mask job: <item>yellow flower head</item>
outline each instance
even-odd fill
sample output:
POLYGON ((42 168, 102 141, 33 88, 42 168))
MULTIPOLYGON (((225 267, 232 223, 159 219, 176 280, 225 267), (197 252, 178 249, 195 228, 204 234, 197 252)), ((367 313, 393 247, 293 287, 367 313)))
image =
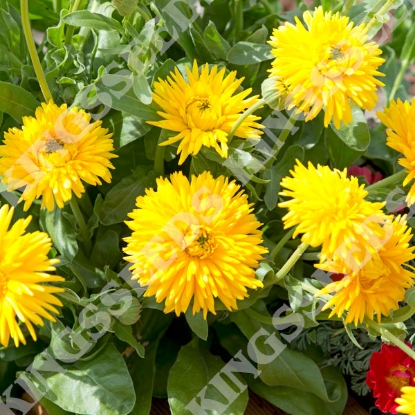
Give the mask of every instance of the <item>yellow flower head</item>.
POLYGON ((383 237, 383 230, 380 224, 384 216, 381 210, 385 203, 372 203, 364 200, 367 194, 363 185, 359 186, 357 178, 348 178, 346 169, 342 171, 319 165, 315 168, 310 161, 307 169, 298 160, 296 165, 291 173, 293 177, 285 177, 281 182, 281 186, 286 189, 279 194, 292 199, 279 203, 280 207, 288 208, 289 212, 282 218, 286 229, 297 225, 293 238, 302 233, 302 241, 314 247, 322 245, 321 259, 339 257, 349 261, 361 261, 366 255, 366 250, 370 248, 370 242, 375 238, 383 237))
POLYGON ((114 168, 109 160, 117 156, 111 153, 114 148, 107 129, 101 128, 101 121, 90 123, 91 116, 78 108, 67 109, 66 103, 59 107, 52 101, 36 109, 35 117, 23 117, 23 129, 11 128, 5 135, 4 145, 0 146, 0 175, 4 175, 3 182, 7 184, 10 191, 25 187, 20 200, 25 200, 24 210, 28 210, 34 200, 42 196, 42 208, 46 207, 51 212, 54 208, 55 202, 61 209, 72 197, 72 190, 79 198, 85 190, 82 180, 91 185, 101 184, 100 177, 107 182, 111 181, 110 168, 114 168))
MULTIPOLYGON (((250 107, 258 101, 257 96, 246 99, 251 92, 250 88, 234 95, 244 78, 236 80, 236 70, 225 77, 225 67, 219 71, 216 65, 210 69, 208 64, 204 65, 200 74, 195 60, 192 70, 186 66, 187 78, 186 81, 177 68, 167 77, 167 81, 159 79, 154 85, 153 99, 163 109, 159 113, 165 120, 154 122, 149 122, 150 124, 179 133, 159 145, 169 145, 181 140, 177 153, 181 153, 179 164, 182 164, 189 155, 197 155, 202 146, 214 147, 221 157, 226 158, 228 154, 227 137, 233 125, 244 110, 250 107)), ((264 127, 256 122, 260 118, 250 114, 235 132, 235 136, 242 138, 258 139, 263 132, 257 129, 264 127)))
POLYGON ((43 326, 42 317, 54 322, 55 318, 50 313, 60 312, 53 306, 62 306, 62 303, 52 294, 65 291, 64 289, 42 284, 50 282, 64 281, 63 277, 48 275, 47 271, 55 271, 54 265, 58 263, 59 259, 48 259, 48 254, 52 244, 50 239, 46 233, 37 231, 25 234, 26 229, 32 217, 17 220, 9 229, 14 210, 5 204, 0 210, 0 342, 5 348, 8 344, 11 336, 17 348, 20 342, 26 345, 26 341, 16 317, 27 326, 29 332, 35 341, 37 337, 33 325, 43 326))
POLYGON ((331 315, 336 314, 340 317, 347 309, 349 311, 346 318, 345 323, 361 323, 366 316, 373 321, 375 312, 379 323, 382 315, 389 316, 391 310, 399 309, 399 302, 404 299, 405 290, 412 286, 415 275, 403 267, 405 263, 415 258, 414 248, 409 245, 412 236, 411 231, 407 224, 405 216, 401 217, 397 216, 394 221, 388 217, 383 226, 384 236, 371 256, 367 258, 360 268, 354 269, 341 261, 329 261, 316 267, 324 270, 345 275, 342 280, 328 284, 319 294, 335 292, 335 294, 322 310, 333 307, 331 315))
MULTIPOLYGON (((378 117, 387 128, 387 145, 405 156, 399 160, 399 164, 408 170, 408 174, 403 183, 404 186, 413 180, 415 176, 415 99, 410 102, 403 102, 399 99, 391 102, 389 108, 384 108, 384 113, 380 112, 377 113, 378 117)), ((415 184, 414 182, 406 198, 408 205, 413 205, 415 202, 415 184)))
POLYGON ((378 56, 382 53, 377 44, 368 40, 367 30, 364 25, 355 26, 347 17, 343 17, 338 13, 324 12, 322 7, 317 7, 314 12, 306 11, 303 16, 306 27, 297 17, 295 25, 288 23, 274 30, 270 42, 273 47, 272 53, 276 58, 273 62, 270 76, 285 80, 284 84, 291 90, 289 108, 297 107, 297 113, 305 112, 307 121, 313 119, 324 107, 325 113, 324 125, 327 126, 333 118, 336 128, 340 128, 340 120, 347 124, 352 121, 352 102, 363 109, 372 110, 375 106, 377 101, 376 88, 383 85, 375 76, 384 76, 376 69, 385 61, 378 56))
POLYGON ((415 415, 415 387, 411 386, 403 386, 401 390, 402 395, 394 400, 399 405, 396 409, 397 412, 401 414, 415 415))
POLYGON ((132 270, 133 276, 142 286, 148 286, 145 296, 156 296, 157 303, 165 300, 165 313, 173 311, 178 315, 187 310, 193 297, 193 314, 202 309, 205 319, 208 311, 215 313, 214 298, 218 297, 229 310, 238 308, 236 301, 248 296, 247 288, 255 289, 264 285, 255 278, 255 270, 267 249, 262 246, 262 233, 259 229, 260 223, 256 220, 246 195, 234 181, 230 182, 222 175, 215 180, 209 172, 193 177, 190 182, 180 171, 171 175, 170 180, 161 178, 157 182, 157 192, 151 189, 146 191, 146 195, 137 198, 137 208, 129 215, 133 220, 125 223, 133 230, 132 236, 124 239, 129 245, 124 249, 127 254, 126 260, 133 263, 132 270))

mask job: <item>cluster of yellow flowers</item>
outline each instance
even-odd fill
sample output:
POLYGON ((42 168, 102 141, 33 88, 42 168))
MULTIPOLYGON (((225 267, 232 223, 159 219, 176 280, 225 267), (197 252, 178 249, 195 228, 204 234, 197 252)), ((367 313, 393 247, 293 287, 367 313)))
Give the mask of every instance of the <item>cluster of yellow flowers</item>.
MULTIPOLYGON (((185 313, 192 303, 193 312, 215 313, 214 299, 218 297, 229 310, 237 308, 236 301, 248 296, 248 290, 264 286, 255 276, 255 271, 267 250, 262 245, 262 233, 246 194, 237 183, 222 176, 215 179, 209 172, 187 178, 179 172, 157 180, 157 190, 149 189, 139 198, 127 224, 132 230, 125 249, 134 277, 143 285, 148 287, 145 296, 155 296, 158 302, 165 301, 165 312, 185 313)), ((364 201, 367 193, 355 178, 347 179, 345 171, 330 170, 327 166, 306 167, 298 163, 291 176, 282 180, 283 195, 292 199, 279 204, 290 211, 284 218, 286 227, 298 226, 294 235, 302 234, 302 241, 314 247, 322 245, 320 269, 346 275, 343 279, 328 285, 323 292, 337 292, 327 306, 340 316, 349 309, 346 322, 361 322, 364 317, 387 315, 403 298, 405 288, 412 286, 413 274, 402 265, 415 257, 409 245, 411 234, 404 217, 393 218, 382 213, 383 204, 364 201)), ((356 105, 363 109, 373 109, 377 101, 376 87, 383 84, 374 77, 383 75, 376 70, 383 63, 378 46, 369 41, 365 25, 354 27, 347 17, 325 12, 320 6, 312 13, 304 13, 305 26, 297 19, 295 26, 287 23, 274 31, 271 43, 275 57, 270 76, 275 82, 275 89, 288 108, 305 114, 308 122, 324 109, 326 127, 332 119, 336 128, 352 121, 351 105, 356 105)), ((83 182, 93 185, 110 182, 114 147, 111 134, 82 110, 48 102, 37 109, 35 117, 23 117, 23 127, 10 129, 0 150, 0 174, 10 190, 23 189, 21 196, 26 211, 36 199, 42 198, 41 207, 52 211, 56 205, 61 209, 75 194, 78 198, 86 191, 83 182)), ((190 155, 196 156, 203 146, 212 147, 225 159, 228 154, 228 135, 242 114, 260 102, 257 96, 248 97, 252 90, 240 88, 244 79, 236 79, 236 73, 205 64, 200 71, 195 61, 183 76, 177 68, 164 80, 155 81, 153 98, 163 119, 149 124, 178 133, 160 145, 178 144, 179 165, 190 155)), ((40 283, 64 280, 46 273, 54 270, 58 260, 46 258, 52 242, 42 231, 23 235, 30 219, 19 220, 8 230, 14 210, 4 206, 0 211, 0 342, 6 347, 11 336, 17 345, 25 340, 16 318, 25 323, 32 337, 37 338, 32 324, 43 325, 40 316, 51 320, 60 302, 53 294, 64 290, 40 283)), ((407 127, 406 120, 414 115, 412 107, 398 101, 380 118, 389 128, 389 145, 406 155, 401 164, 410 171, 407 182, 415 176, 413 147, 411 141, 415 134, 415 126, 407 127)), ((234 134, 243 139, 259 139, 262 134, 259 116, 249 114, 238 126, 234 134)), ((415 191, 413 186, 407 201, 413 204, 415 191)))

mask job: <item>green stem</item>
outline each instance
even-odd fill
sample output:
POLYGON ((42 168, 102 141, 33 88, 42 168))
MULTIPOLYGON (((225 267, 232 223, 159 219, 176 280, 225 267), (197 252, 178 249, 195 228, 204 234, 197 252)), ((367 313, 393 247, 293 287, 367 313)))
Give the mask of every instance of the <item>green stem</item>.
POLYGON ((278 153, 280 146, 281 148, 281 143, 284 143, 288 137, 292 130, 298 118, 297 114, 292 113, 286 123, 280 135, 271 152, 272 155, 266 164, 266 168, 270 168, 272 165, 278 153))
POLYGON ((399 72, 395 79, 392 89, 388 98, 388 103, 389 103, 393 100, 398 89, 401 84, 406 71, 409 65, 409 61, 406 60, 405 62, 401 62, 401 67, 399 72))
POLYGON ((80 229, 86 252, 86 256, 89 258, 91 254, 92 250, 92 246, 90 238, 86 224, 82 213, 80 209, 75 195, 73 195, 69 202, 70 205, 76 220, 80 228, 80 229))
POLYGON ((228 140, 228 146, 229 146, 237 130, 244 120, 250 115, 254 112, 261 107, 266 104, 265 100, 264 99, 260 99, 257 103, 253 105, 249 108, 242 114, 240 116, 235 122, 227 138, 228 140))
POLYGON ((28 0, 20 0, 21 15, 23 30, 29 52, 32 62, 41 90, 46 102, 52 101, 52 96, 47 82, 42 68, 33 37, 31 29, 28 6, 28 0))
POLYGON ((53 5, 54 11, 59 14, 60 14, 60 10, 62 9, 62 0, 53 0, 53 5))
POLYGON ((284 236, 277 244, 270 254, 270 259, 273 260, 280 251, 291 238, 295 230, 295 228, 293 228, 287 232, 284 236))
POLYGON ((236 42, 238 41, 240 37, 243 30, 243 1, 241 0, 234 0, 235 20, 235 38, 236 42))
POLYGON ((399 348, 415 361, 415 351, 413 350, 409 347, 401 340, 389 331, 378 324, 369 319, 365 319, 364 322, 366 325, 372 328, 382 335, 382 337, 392 343, 399 348))
POLYGON ((353 5, 354 4, 354 0, 346 0, 342 10, 342 14, 345 15, 347 15, 350 9, 353 5))
POLYGON ((303 260, 312 261, 316 261, 320 260, 320 258, 321 254, 317 252, 315 253, 307 253, 303 255, 303 260))
POLYGON ((164 161, 165 151, 166 147, 164 146, 157 145, 155 156, 154 165, 154 170, 157 176, 163 176, 164 174, 164 161))
POLYGON ((407 174, 406 170, 402 170, 378 182, 366 187, 365 189, 370 193, 379 189, 380 188, 384 188, 389 187, 389 186, 398 182, 402 182, 406 176, 407 174))
POLYGON ((284 265, 277 273, 272 280, 270 280, 266 286, 276 283, 284 278, 294 266, 299 259, 309 246, 308 244, 302 243, 301 243, 293 253, 286 263, 284 265))
MULTIPOLYGON (((75 27, 73 26, 68 26, 67 29, 66 33, 65 42, 66 45, 70 45, 72 42, 72 38, 74 33, 75 27)), ((73 7, 70 8, 70 12, 73 12, 78 10, 81 2, 81 0, 75 0, 73 7)))
POLYGON ((268 1, 269 0, 260 0, 260 4, 261 2, 262 4, 269 14, 274 14, 274 11, 272 7, 268 1))
POLYGON ((387 13, 392 6, 398 1, 396 0, 387 0, 383 6, 375 14, 367 24, 366 29, 368 34, 372 28, 377 24, 379 20, 377 16, 379 15, 381 16, 387 13))

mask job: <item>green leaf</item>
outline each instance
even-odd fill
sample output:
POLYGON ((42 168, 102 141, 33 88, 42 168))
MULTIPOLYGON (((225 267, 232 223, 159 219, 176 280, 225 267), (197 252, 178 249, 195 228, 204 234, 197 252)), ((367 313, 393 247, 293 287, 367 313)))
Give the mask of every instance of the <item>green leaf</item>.
POLYGON ((60 13, 61 19, 58 25, 53 27, 49 27, 47 30, 47 38, 50 43, 54 46, 59 48, 62 47, 62 44, 65 39, 65 25, 62 19, 70 12, 64 8, 60 13))
POLYGON ((122 256, 119 246, 119 238, 116 232, 112 230, 108 230, 102 235, 98 237, 93 249, 90 260, 91 264, 99 268, 103 268, 108 265, 111 268, 115 267, 120 260, 121 260, 122 256))
POLYGON ((332 131, 349 147, 353 150, 358 151, 365 151, 368 147, 370 143, 370 132, 365 118, 364 113, 361 109, 356 106, 352 108, 353 117, 353 121, 346 126, 341 122, 341 127, 338 131, 333 125, 332 131))
POLYGON ((154 75, 153 80, 153 82, 158 81, 160 80, 158 79, 165 80, 173 71, 173 74, 176 67, 176 66, 175 62, 171 59, 170 58, 163 62, 163 63, 154 75))
POLYGON ((267 208, 270 210, 274 209, 278 201, 280 188, 280 183, 281 179, 289 174, 290 169, 292 169, 295 164, 297 159, 302 162, 304 158, 304 148, 298 145, 291 145, 286 151, 280 160, 278 159, 274 166, 264 172, 264 179, 270 180, 269 184, 267 184, 264 198, 267 208))
POLYGON ((40 104, 31 94, 20 87, 6 82, 0 82, 1 97, 0 102, 0 111, 8 114, 19 123, 23 122, 21 117, 25 116, 34 115, 35 110, 40 104))
POLYGON ((259 44, 265 44, 268 39, 268 29, 264 26, 263 26, 257 30, 245 40, 248 42, 259 44))
POLYGON ((49 400, 45 398, 40 399, 40 404, 48 411, 49 415, 73 415, 73 414, 69 412, 64 410, 49 400))
POLYGON ((221 35, 218 31, 215 25, 211 20, 205 29, 203 36, 204 41, 213 54, 214 54, 220 59, 225 60, 231 48, 229 44, 221 35))
POLYGON ((221 376, 220 371, 225 367, 225 363, 218 357, 211 354, 206 350, 198 348, 197 338, 180 350, 178 357, 170 372, 168 383, 168 391, 169 403, 172 415, 187 415, 202 412, 201 408, 206 409, 214 407, 217 413, 225 415, 242 415, 246 408, 248 400, 248 392, 246 388, 244 380, 239 373, 232 372, 238 381, 232 380, 230 385, 227 375, 221 376), (201 393, 201 401, 199 406, 197 396, 201 393), (190 403, 191 411, 186 408, 190 403), (216 389, 219 385, 220 390, 216 389), (213 379, 216 375, 218 378, 213 379))
POLYGON ((203 340, 207 340, 208 336, 208 325, 207 320, 203 317, 203 313, 199 312, 195 314, 193 314, 190 307, 189 307, 186 312, 185 314, 186 320, 192 330, 197 336, 203 340))
POLYGON ((201 34, 195 29, 193 25, 190 25, 190 34, 193 42, 196 47, 195 49, 197 56, 198 57, 200 61, 206 62, 210 62, 214 60, 214 59, 201 34))
POLYGON ((45 359, 45 352, 37 356, 33 363, 33 369, 38 370, 42 375, 43 380, 47 383, 47 388, 32 375, 29 376, 46 398, 66 411, 82 414, 97 415, 126 415, 130 413, 135 403, 135 397, 134 386, 124 360, 121 355, 112 344, 110 344, 91 360, 78 360, 70 364, 59 364, 60 370, 57 362, 52 364, 45 359), (52 372, 52 368, 59 371, 52 372))
POLYGON ((147 105, 151 104, 152 100, 152 92, 146 78, 144 74, 141 74, 143 73, 132 76, 133 81, 132 86, 133 84, 133 90, 138 99, 144 104, 147 105))
POLYGON ((98 30, 102 30, 107 31, 116 30, 123 34, 124 30, 120 23, 116 20, 98 13, 93 13, 89 11, 83 10, 85 11, 77 11, 70 13, 63 17, 63 20, 66 24, 79 27, 85 27, 98 30))
POLYGON ((229 52, 227 58, 230 63, 238 65, 250 65, 269 60, 275 58, 271 53, 272 48, 270 45, 266 45, 247 42, 238 42, 232 48, 229 52))
POLYGON ((135 349, 138 355, 142 358, 145 356, 145 351, 144 346, 138 342, 133 333, 132 328, 129 324, 128 326, 120 323, 119 321, 115 320, 112 329, 117 337, 121 340, 127 343, 135 349))
POLYGON ((40 212, 40 222, 43 230, 47 232, 51 238, 54 246, 60 253, 62 255, 70 262, 74 259, 78 251, 78 244, 76 238, 76 233, 75 229, 71 223, 63 214, 63 210, 55 206, 55 209, 51 212, 47 211, 47 209, 42 209, 40 212))
POLYGON ((407 35, 403 46, 401 55, 402 65, 406 65, 410 63, 413 59, 413 57, 415 46, 415 27, 413 24, 407 35))
POLYGON ((159 340, 151 342, 147 347, 146 346, 144 359, 137 356, 133 356, 132 359, 130 372, 133 380, 136 393, 136 402, 133 410, 130 414, 135 415, 150 415, 152 404, 152 400, 155 372, 156 374, 155 359, 159 340))
POLYGON ((149 168, 142 166, 135 169, 134 173, 126 177, 109 191, 101 207, 100 214, 100 221, 106 226, 122 222, 128 219, 127 214, 132 211, 135 205, 136 199, 139 196, 144 195, 145 189, 150 188, 155 186, 155 177, 154 173, 149 173, 149 168))

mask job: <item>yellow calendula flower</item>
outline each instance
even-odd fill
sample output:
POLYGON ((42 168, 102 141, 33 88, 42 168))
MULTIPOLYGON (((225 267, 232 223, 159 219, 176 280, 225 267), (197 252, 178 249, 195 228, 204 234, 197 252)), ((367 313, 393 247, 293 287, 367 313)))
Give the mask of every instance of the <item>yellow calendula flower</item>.
MULTIPOLYGON (((387 145, 390 147, 403 154, 403 158, 399 159, 399 163, 409 172, 403 183, 404 187, 415 178, 415 99, 410 102, 403 102, 399 99, 396 101, 392 100, 390 104, 389 108, 384 108, 384 112, 377 112, 378 117, 387 128, 387 145)), ((406 199, 409 206, 415 204, 415 183, 413 183, 406 199)))
POLYGON ((273 47, 272 53, 276 58, 273 62, 270 76, 284 80, 284 84, 291 90, 289 108, 297 107, 296 113, 306 113, 306 122, 317 116, 321 110, 325 110, 324 121, 326 128, 332 119, 336 128, 340 128, 340 120, 347 124, 352 121, 352 104, 366 110, 374 109, 377 101, 376 88, 383 85, 375 76, 385 76, 376 70, 385 61, 378 56, 382 53, 376 42, 368 42, 367 30, 364 25, 354 26, 347 16, 342 16, 338 13, 324 12, 322 7, 317 7, 314 12, 306 11, 303 15, 305 26, 297 17, 295 25, 288 23, 274 30, 269 44, 273 47))
MULTIPOLYGON (((244 111, 258 101, 257 96, 245 99, 251 92, 250 88, 234 95, 240 86, 244 78, 236 80, 236 70, 225 76, 225 67, 219 71, 216 65, 210 69, 208 64, 204 65, 200 74, 196 60, 192 69, 186 66, 187 81, 177 68, 167 77, 167 81, 159 79, 154 85, 153 99, 163 110, 157 113, 162 116, 165 120, 148 123, 172 131, 179 133, 159 145, 169 145, 180 141, 177 154, 181 153, 179 164, 183 163, 189 155, 197 155, 202 146, 215 148, 222 158, 226 158, 228 154, 228 134, 231 130, 235 122, 244 111)), ((256 139, 260 138, 263 126, 257 123, 260 118, 250 114, 242 123, 236 131, 234 135, 241 138, 256 139)))
POLYGON ((401 388, 402 395, 394 400, 399 405, 396 409, 397 412, 401 414, 415 415, 415 387, 411 386, 405 386, 401 388))
POLYGON ((114 168, 109 159, 118 157, 110 152, 114 150, 112 140, 108 130, 101 127, 101 121, 91 122, 91 116, 83 111, 76 108, 68 109, 66 104, 59 107, 51 101, 36 109, 35 117, 23 117, 23 128, 11 128, 5 135, 4 145, 0 146, 0 175, 4 175, 3 182, 8 184, 8 190, 24 189, 20 199, 25 201, 24 210, 28 210, 35 199, 42 197, 42 208, 46 207, 51 212, 54 208, 55 202, 61 209, 72 197, 72 191, 79 198, 85 190, 82 181, 92 185, 102 184, 100 178, 107 182, 111 182, 111 175, 109 169, 114 168))
POLYGON ((394 221, 388 217, 383 225, 384 233, 383 238, 377 241, 376 250, 367 257, 360 267, 351 268, 347 263, 340 261, 328 261, 316 267, 337 274, 344 274, 343 278, 327 285, 319 294, 336 293, 325 306, 323 310, 333 307, 330 316, 336 314, 340 317, 344 312, 348 311, 345 323, 361 323, 366 316, 373 321, 375 313, 379 323, 382 315, 389 316, 391 310, 399 309, 399 302, 404 299, 405 290, 413 285, 415 274, 404 267, 407 262, 415 258, 414 248, 409 245, 412 238, 411 231, 407 224, 405 216, 401 217, 397 216, 394 221))
POLYGON ((289 212, 283 217, 285 229, 296 226, 293 238, 302 233, 301 241, 314 247, 322 245, 321 256, 322 261, 328 258, 340 257, 350 262, 361 261, 366 255, 366 250, 371 248, 372 240, 383 236, 383 230, 380 224, 385 216, 381 210, 385 203, 371 203, 364 199, 368 194, 363 185, 359 185, 357 178, 347 178, 347 169, 340 171, 336 169, 332 170, 327 166, 320 166, 314 167, 310 161, 307 168, 298 161, 291 173, 292 177, 284 177, 280 184, 285 190, 279 194, 291 199, 278 204, 281 208, 288 208, 289 212))
POLYGON ((49 271, 55 271, 54 265, 59 264, 59 259, 49 259, 48 254, 52 245, 51 241, 46 233, 37 231, 32 233, 24 233, 32 218, 19 219, 10 227, 14 209, 5 204, 0 210, 0 342, 5 348, 9 345, 10 336, 14 341, 16 348, 20 343, 27 344, 18 321, 24 323, 33 339, 38 339, 33 325, 43 326, 43 318, 54 322, 55 320, 51 313, 59 313, 55 306, 62 306, 61 302, 53 294, 63 292, 65 289, 43 284, 51 282, 64 281, 62 277, 48 274, 49 271))
POLYGON ((133 277, 143 286, 148 286, 145 296, 155 296, 157 302, 165 301, 165 313, 173 311, 178 315, 186 311, 193 298, 193 313, 203 310, 205 319, 208 311, 215 314, 214 297, 218 297, 229 310, 238 308, 236 301, 248 296, 247 288, 255 289, 264 285, 255 278, 255 270, 267 249, 262 246, 262 233, 259 229, 260 223, 256 220, 246 195, 234 181, 230 182, 223 175, 216 179, 208 172, 192 177, 191 182, 179 171, 171 175, 170 180, 161 178, 157 180, 157 192, 151 189, 146 191, 146 195, 137 198, 137 208, 128 216, 133 220, 125 223, 133 230, 132 236, 124 239, 128 244, 124 250, 127 254, 126 260, 133 263, 132 267, 133 277))

